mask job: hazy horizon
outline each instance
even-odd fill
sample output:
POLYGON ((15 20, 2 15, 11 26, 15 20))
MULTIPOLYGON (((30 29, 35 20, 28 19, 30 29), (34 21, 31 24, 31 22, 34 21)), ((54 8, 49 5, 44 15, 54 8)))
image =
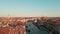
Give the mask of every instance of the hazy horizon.
POLYGON ((60 17, 60 0, 0 0, 0 17, 4 17, 9 15, 15 17, 36 17, 45 16, 56 17, 60 17))

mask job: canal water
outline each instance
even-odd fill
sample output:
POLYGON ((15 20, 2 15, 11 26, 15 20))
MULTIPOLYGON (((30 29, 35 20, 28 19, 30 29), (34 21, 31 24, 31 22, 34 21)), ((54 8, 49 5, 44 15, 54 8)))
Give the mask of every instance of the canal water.
POLYGON ((27 30, 26 34, 50 34, 48 32, 39 30, 32 22, 28 22, 26 25, 28 30, 31 30, 28 32, 27 30))

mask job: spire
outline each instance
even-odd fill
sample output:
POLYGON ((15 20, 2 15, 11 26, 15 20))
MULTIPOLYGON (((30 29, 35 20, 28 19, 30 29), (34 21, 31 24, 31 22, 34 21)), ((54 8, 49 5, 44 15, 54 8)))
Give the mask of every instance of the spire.
POLYGON ((8 19, 12 18, 11 17, 9 14, 4 18, 8 19))

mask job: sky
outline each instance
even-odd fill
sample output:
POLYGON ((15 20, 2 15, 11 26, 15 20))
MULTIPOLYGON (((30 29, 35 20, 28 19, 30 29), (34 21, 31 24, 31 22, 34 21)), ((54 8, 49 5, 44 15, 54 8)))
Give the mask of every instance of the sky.
POLYGON ((5 16, 9 15, 15 17, 34 17, 47 16, 56 16, 54 17, 59 16, 60 18, 60 0, 0 0, 0 16, 4 17, 5 16))

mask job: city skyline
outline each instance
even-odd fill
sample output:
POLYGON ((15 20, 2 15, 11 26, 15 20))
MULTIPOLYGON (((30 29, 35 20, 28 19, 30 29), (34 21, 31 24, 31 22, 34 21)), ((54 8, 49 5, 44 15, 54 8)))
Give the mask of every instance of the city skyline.
POLYGON ((8 15, 15 17, 34 17, 47 16, 51 16, 49 17, 54 16, 52 17, 56 16, 55 17, 59 16, 60 18, 60 0, 0 0, 0 17, 4 17, 8 15))

